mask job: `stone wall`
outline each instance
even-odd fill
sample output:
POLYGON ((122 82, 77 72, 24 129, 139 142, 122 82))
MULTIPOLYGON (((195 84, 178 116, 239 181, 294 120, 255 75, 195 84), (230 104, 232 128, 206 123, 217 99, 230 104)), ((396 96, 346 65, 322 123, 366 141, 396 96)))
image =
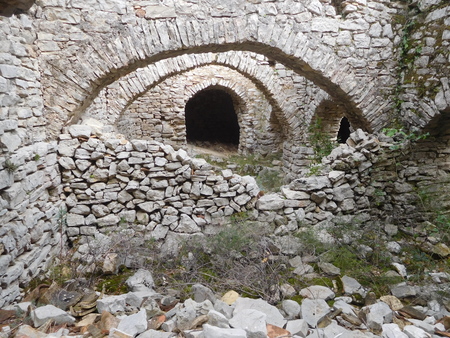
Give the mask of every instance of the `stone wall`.
POLYGON ((134 140, 130 141, 112 137, 103 141, 91 136, 92 128, 81 125, 69 126, 67 134, 61 134, 58 149, 66 203, 68 208, 66 233, 72 241, 80 236, 91 236, 97 233, 109 233, 125 222, 124 227, 130 226, 143 234, 145 238, 164 239, 171 236, 202 233, 207 225, 217 223, 217 219, 252 208, 260 191, 254 178, 235 175, 229 170, 214 172, 211 165, 203 159, 190 158, 184 150, 180 149, 176 151, 169 145, 165 145, 156 141, 134 140))
POLYGON ((444 115, 450 112, 450 89, 449 85, 450 73, 449 63, 450 59, 450 6, 447 2, 427 1, 422 1, 409 8, 409 12, 405 12, 401 18, 403 25, 403 37, 398 47, 400 51, 399 62, 399 82, 397 86, 397 108, 400 120, 409 127, 423 128, 434 123, 444 115))
MULTIPOLYGON (((30 279, 46 269, 58 251, 61 238, 58 216, 63 200, 71 209, 72 191, 62 192, 61 179, 68 179, 59 173, 59 165, 74 166, 57 157, 62 140, 57 144, 62 128, 86 116, 91 107, 119 116, 149 85, 156 86, 169 78, 199 66, 218 65, 229 67, 254 83, 269 103, 287 137, 283 146, 283 158, 287 172, 291 173, 292 186, 284 189, 285 195, 266 195, 259 199, 255 213, 258 219, 276 223, 280 233, 294 230, 300 221, 318 224, 339 215, 375 215, 396 220, 405 215, 415 223, 414 212, 418 210, 415 190, 426 186, 438 193, 440 178, 448 174, 448 122, 446 116, 450 100, 448 86, 449 68, 448 29, 449 7, 446 1, 419 1, 420 13, 407 11, 405 3, 380 0, 358 0, 339 8, 325 0, 263 2, 221 1, 212 0, 147 2, 141 5, 125 0, 103 1, 76 1, 44 0, 29 8, 30 1, 17 1, 0 19, 0 306, 14 300, 30 279), (362 137, 351 150, 341 148, 339 158, 329 163, 333 170, 317 180, 327 182, 322 193, 314 190, 297 176, 307 166, 311 149, 303 142, 306 138, 303 132, 314 117, 323 100, 328 100, 348 118, 354 129, 377 131, 392 124, 436 131, 431 137, 414 147, 411 155, 385 152, 390 147, 362 137), (111 84, 127 94, 116 99, 100 93, 111 84), (255 61, 275 62, 276 73, 272 66, 257 68, 251 64, 255 61), (313 98, 311 106, 298 105, 305 97, 302 90, 313 98), (291 82, 298 91, 276 90, 291 82), (141 89, 132 92, 120 84, 126 82, 141 89), (255 53, 255 57, 247 58, 241 51, 255 53), (349 197, 342 199, 336 193, 342 190, 349 197), (152 68, 149 75, 142 76, 145 67, 152 68), (416 19, 417 24, 407 25, 409 18, 416 19), (177 71, 177 66, 186 61, 187 66, 177 71), (379 144, 372 149, 360 144, 379 144), (412 49, 404 50, 405 40, 412 49), (344 179, 332 180, 343 173, 344 179)), ((73 226, 69 231, 89 234, 100 229, 86 214, 69 213, 68 218, 83 220, 83 227, 73 226)), ((95 197, 102 185, 84 180, 76 161, 72 158, 76 168, 68 170, 90 188, 81 187, 95 197)), ((96 167, 104 174, 111 149, 105 146, 105 160, 89 159, 84 165, 96 167)), ((232 211, 231 196, 229 208, 210 209, 210 214, 232 211)), ((108 193, 109 198, 116 196, 115 185, 108 193)), ((109 202, 115 220, 119 212, 109 202)), ((85 151, 81 145, 96 142, 93 137, 79 145, 85 151)), ((86 208, 81 198, 79 210, 85 212, 86 208)), ((137 209, 130 204, 130 215, 137 209)))
MULTIPOLYGON (((131 229, 135 235, 143 240, 158 240, 165 254, 177 252, 177 243, 190 237, 215 232, 227 222, 227 217, 247 210, 254 219, 274 229, 275 236, 291 235, 304 227, 313 227, 320 231, 346 223, 359 224, 361 228, 379 232, 389 236, 401 229, 414 229, 427 219, 421 200, 421 192, 434 193, 433 184, 448 174, 449 168, 444 168, 439 157, 449 151, 448 144, 436 147, 438 140, 434 137, 414 145, 416 151, 412 152, 412 144, 407 141, 399 141, 381 134, 377 137, 358 130, 351 134, 347 144, 340 145, 324 160, 319 174, 297 178, 288 185, 281 187, 280 193, 263 193, 258 187, 254 179, 233 174, 230 169, 218 170, 202 159, 191 158, 181 149, 176 151, 170 146, 153 141, 129 140, 111 137, 102 141, 91 134, 92 130, 89 126, 75 125, 68 128, 69 133, 60 135, 59 151, 66 203, 68 208, 66 232, 71 240, 82 238, 78 243, 83 244, 99 234, 109 234, 122 228, 131 229)), ((441 184, 441 189, 448 189, 441 184)))
POLYGON ((45 271, 60 246, 61 238, 56 216, 61 203, 55 189, 61 180, 57 163, 56 141, 46 142, 46 128, 48 121, 44 114, 44 110, 38 54, 34 44, 38 37, 33 22, 27 14, 8 18, 0 18, 0 233, 0 307, 11 302, 19 296, 21 287, 39 274, 45 271))
MULTIPOLYGON (((45 87, 49 89, 45 95, 48 108, 54 120, 55 136, 60 126, 72 118, 80 118, 103 88, 138 69, 162 60, 170 60, 180 55, 241 50, 254 52, 282 64, 289 69, 305 77, 324 90, 337 102, 345 107, 347 116, 354 127, 369 130, 379 130, 389 122, 390 117, 387 113, 391 104, 390 92, 395 83, 395 31, 391 22, 398 10, 384 1, 360 1, 346 7, 342 13, 329 2, 316 0, 305 3, 287 0, 274 3, 245 4, 234 1, 219 5, 213 0, 196 3, 180 1, 142 7, 137 7, 125 1, 107 5, 100 2, 91 4, 73 3, 63 6, 43 2, 41 17, 47 19, 41 26, 47 40, 41 44, 46 55, 42 59, 49 71, 45 87), (385 68, 380 71, 379 63, 385 68)), ((270 87, 270 83, 265 82, 263 86, 270 87)))

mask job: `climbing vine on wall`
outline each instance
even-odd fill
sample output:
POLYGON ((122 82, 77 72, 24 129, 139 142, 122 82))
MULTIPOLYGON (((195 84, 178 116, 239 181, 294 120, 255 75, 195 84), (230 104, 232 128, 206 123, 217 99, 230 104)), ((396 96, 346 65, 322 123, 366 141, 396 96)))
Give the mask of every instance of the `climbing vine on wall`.
POLYGON ((313 157, 311 159, 313 163, 321 163, 322 158, 330 154, 333 149, 337 146, 337 142, 332 140, 328 133, 323 132, 323 122, 321 118, 317 118, 316 120, 312 122, 308 129, 309 137, 309 141, 314 153, 313 157))

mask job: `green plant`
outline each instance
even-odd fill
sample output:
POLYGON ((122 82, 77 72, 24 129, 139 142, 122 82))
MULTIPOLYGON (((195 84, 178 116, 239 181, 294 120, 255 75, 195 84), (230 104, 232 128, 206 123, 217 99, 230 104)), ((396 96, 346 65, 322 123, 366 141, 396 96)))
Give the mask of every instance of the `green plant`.
POLYGON ((283 184, 284 175, 278 170, 265 167, 257 174, 256 180, 261 190, 274 192, 278 191, 283 184))
POLYGON ((201 283, 218 292, 225 292, 232 289, 247 297, 260 297, 270 301, 276 301, 278 296, 278 285, 292 275, 285 268, 281 261, 271 259, 272 255, 271 247, 266 237, 269 229, 259 223, 250 221, 248 213, 239 213, 229 219, 229 224, 223 226, 220 231, 212 235, 193 237, 180 243, 180 251, 176 256, 157 262, 149 262, 151 270, 158 276, 157 284, 168 283, 180 290, 196 283, 201 283))
POLYGON ((313 163, 321 163, 322 158, 329 155, 333 149, 337 146, 337 143, 331 139, 328 133, 323 132, 323 122, 321 118, 316 118, 310 125, 308 129, 309 142, 314 152, 314 154, 311 159, 313 163))
POLYGON ((322 165, 314 164, 310 166, 309 165, 309 169, 306 175, 309 176, 311 176, 318 175, 323 168, 322 165))
POLYGON ((16 171, 18 169, 18 165, 14 164, 10 159, 6 159, 3 165, 6 170, 10 173, 12 173, 16 171))
POLYGON ((41 157, 40 156, 39 154, 35 154, 33 158, 34 161, 39 161, 41 157))
POLYGON ((430 185, 421 187, 417 192, 418 199, 420 203, 420 207, 424 216, 430 223, 425 230, 431 235, 437 238, 445 244, 450 245, 450 215, 448 212, 448 203, 445 198, 443 200, 442 196, 448 196, 450 189, 450 177, 447 175, 440 178, 430 185))
POLYGON ((410 144, 410 142, 415 142, 426 139, 431 134, 427 133, 423 134, 418 134, 414 132, 406 132, 401 128, 384 128, 382 131, 385 135, 394 139, 394 144, 389 148, 392 150, 396 150, 402 148, 406 144, 410 144))

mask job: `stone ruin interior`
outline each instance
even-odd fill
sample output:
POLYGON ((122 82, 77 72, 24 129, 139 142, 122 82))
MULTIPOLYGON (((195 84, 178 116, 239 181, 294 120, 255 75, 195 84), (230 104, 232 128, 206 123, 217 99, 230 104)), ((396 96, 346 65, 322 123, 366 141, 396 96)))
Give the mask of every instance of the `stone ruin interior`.
POLYGON ((256 220, 274 224, 276 234, 282 237, 295 233, 300 227, 338 224, 338 219, 355 217, 369 227, 389 226, 414 227, 427 220, 427 212, 416 193, 425 188, 445 211, 448 206, 448 185, 450 141, 450 7, 447 0, 357 0, 353 1, 303 0, 264 1, 170 0, 133 1, 129 0, 8 0, 0 4, 0 308, 14 302, 31 280, 47 271, 65 243, 83 246, 89 238, 115 231, 125 219, 136 237, 157 240, 165 254, 176 253, 178 240, 213 232, 230 216, 249 211, 256 220), (232 167, 219 170, 196 154, 198 148, 218 153, 261 158, 278 156, 284 184, 278 192, 263 192, 253 177, 235 174, 232 167), (335 149, 318 161, 313 158, 321 148, 312 142, 317 133, 335 143, 335 149))

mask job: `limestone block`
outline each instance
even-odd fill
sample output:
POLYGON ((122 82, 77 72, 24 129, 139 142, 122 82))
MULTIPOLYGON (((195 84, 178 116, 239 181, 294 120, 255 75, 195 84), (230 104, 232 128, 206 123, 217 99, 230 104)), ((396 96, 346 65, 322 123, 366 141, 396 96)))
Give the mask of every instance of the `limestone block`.
POLYGON ((298 191, 311 191, 320 190, 326 188, 331 187, 331 183, 328 177, 324 176, 312 176, 310 177, 306 177, 294 180, 289 186, 290 189, 298 191))
POLYGON ((291 319, 298 318, 299 315, 301 311, 301 307, 299 303, 295 301, 288 299, 284 300, 283 300, 281 305, 283 310, 286 314, 287 315, 286 319, 291 319))
POLYGON ((145 309, 141 309, 138 313, 127 316, 121 320, 117 328, 118 330, 128 334, 133 337, 140 333, 144 332, 147 328, 147 324, 146 311, 145 309))
POLYGON ((391 291, 392 295, 398 298, 403 298, 416 296, 417 292, 416 288, 413 286, 408 285, 405 283, 401 283, 391 287, 391 291))
POLYGON ((86 125, 72 125, 68 127, 68 131, 71 135, 74 138, 81 137, 88 138, 90 137, 92 132, 92 128, 90 126, 86 125))
POLYGON ((320 299, 329 300, 334 298, 335 297, 335 293, 330 289, 326 287, 318 285, 313 285, 311 286, 300 290, 299 295, 305 298, 314 299, 320 299))
POLYGON ((330 308, 326 301, 322 299, 303 299, 301 306, 301 311, 302 317, 305 321, 310 327, 316 327, 318 320, 320 319, 330 311, 330 308))
POLYGON ((187 215, 181 213, 180 217, 180 221, 178 227, 176 227, 175 231, 183 233, 194 233, 199 232, 202 230, 201 229, 193 219, 187 215))
POLYGON ((76 227, 80 226, 85 225, 84 220, 85 219, 83 215, 78 214, 68 213, 66 216, 66 222, 68 227, 76 227))
POLYGON ((224 338, 247 338, 247 333, 245 330, 241 329, 235 329, 221 328, 213 326, 208 324, 204 324, 203 327, 203 332, 204 338, 215 338, 219 337, 224 338))
POLYGON ((64 311, 52 305, 47 305, 45 306, 36 308, 30 315, 32 320, 35 327, 39 327, 45 323, 49 320, 53 320, 56 325, 67 324, 71 325, 75 322, 75 318, 69 315, 64 311))
POLYGON ((253 299, 241 297, 236 300, 235 304, 235 308, 233 312, 233 316, 239 313, 245 309, 253 309, 261 312, 267 315, 266 322, 275 326, 284 327, 286 321, 283 316, 278 309, 274 306, 269 304, 265 301, 261 299, 253 299))
POLYGON ((326 32, 338 32, 339 30, 339 21, 334 19, 329 18, 325 18, 315 17, 311 22, 311 31, 326 32))
POLYGON ((3 134, 0 138, 0 144, 7 148, 8 152, 12 152, 18 149, 22 143, 22 139, 16 131, 8 131, 3 134))
POLYGON ((294 336, 297 335, 301 337, 306 337, 308 333, 309 330, 308 325, 305 320, 301 319, 296 319, 298 320, 291 320, 287 322, 286 329, 294 335, 294 336))
POLYGON ((110 214, 103 217, 97 219, 97 223, 99 227, 111 226, 116 225, 120 222, 120 218, 116 215, 112 214, 110 214))
POLYGON ((223 328, 230 328, 227 317, 225 315, 218 311, 212 310, 210 310, 207 315, 208 317, 208 324, 216 327, 223 328))
POLYGON ((12 65, 11 65, 4 64, 0 65, 0 75, 5 78, 10 79, 16 78, 19 77, 20 67, 19 67, 12 65))
POLYGON ((14 177, 13 173, 12 173, 7 170, 1 170, 0 173, 0 190, 4 189, 5 188, 11 187, 14 182, 14 177))
POLYGON ((15 208, 26 199, 27 196, 22 183, 21 182, 17 182, 10 185, 12 186, 7 189, 3 190, 0 194, 5 201, 8 202, 9 208, 13 209, 15 208))
POLYGON ((13 265, 8 268, 7 269, 5 274, 2 278, 2 284, 6 285, 7 286, 19 279, 19 277, 23 274, 24 270, 24 263, 20 261, 18 261, 13 265))
POLYGON ((79 147, 80 143, 77 139, 72 139, 68 140, 63 140, 58 143, 58 153, 62 156, 73 157, 76 149, 79 147))
POLYGON ((59 163, 63 168, 68 170, 75 169, 76 167, 74 160, 70 157, 61 157, 58 161, 59 163))
POLYGON ((267 338, 267 332, 266 321, 267 315, 264 313, 255 309, 242 309, 239 311, 234 311, 234 316, 230 319, 229 324, 234 328, 240 328, 245 330, 251 337, 260 338, 267 338))
POLYGON ((99 313, 102 313, 103 311, 107 311, 113 314, 117 313, 118 312, 123 312, 125 311, 126 301, 126 295, 124 294, 122 295, 106 297, 105 297, 97 301, 97 309, 99 313))
POLYGON ((281 191, 286 198, 286 199, 295 200, 309 200, 310 198, 310 194, 300 191, 295 191, 290 189, 286 187, 282 187, 281 190, 281 191))
POLYGON ((256 205, 257 209, 262 210, 279 210, 283 208, 284 206, 284 200, 277 194, 268 194, 263 196, 257 201, 256 205))
POLYGON ((148 19, 152 19, 171 18, 176 18, 177 16, 175 10, 175 8, 166 6, 150 5, 151 6, 146 6, 143 8, 145 12, 145 18, 148 19))
POLYGON ((361 284, 353 278, 346 276, 342 276, 341 280, 343 284, 345 294, 351 295, 357 293, 364 297, 366 296, 367 292, 361 284))

